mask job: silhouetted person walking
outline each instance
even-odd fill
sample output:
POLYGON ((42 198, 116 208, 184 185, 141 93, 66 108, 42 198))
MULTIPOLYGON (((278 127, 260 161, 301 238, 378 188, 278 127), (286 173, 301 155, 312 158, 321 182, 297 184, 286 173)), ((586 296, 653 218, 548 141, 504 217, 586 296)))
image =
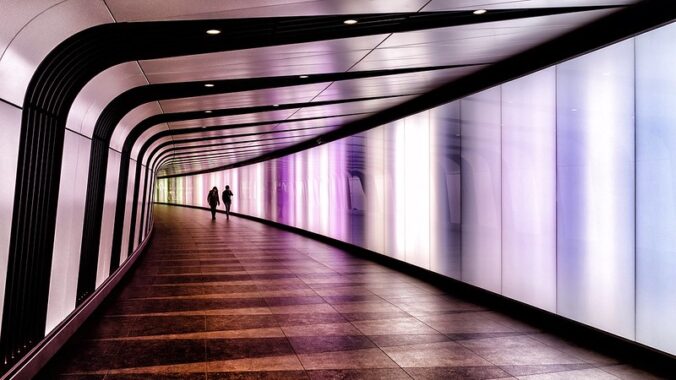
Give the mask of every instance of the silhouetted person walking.
POLYGON ((231 197, 234 195, 233 193, 230 189, 229 185, 226 185, 225 189, 222 193, 222 198, 226 211, 226 218, 229 218, 229 214, 232 200, 231 201, 231 197))
POLYGON ((211 209, 212 219, 213 220, 215 219, 216 209, 219 204, 220 206, 220 203, 218 195, 218 191, 217 187, 213 187, 213 188, 209 193, 207 199, 207 201, 211 209))

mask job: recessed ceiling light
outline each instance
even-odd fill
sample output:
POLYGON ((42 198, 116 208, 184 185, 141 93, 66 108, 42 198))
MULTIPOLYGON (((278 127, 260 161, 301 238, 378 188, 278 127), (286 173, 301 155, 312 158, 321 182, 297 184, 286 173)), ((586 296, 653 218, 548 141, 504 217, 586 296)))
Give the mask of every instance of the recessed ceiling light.
POLYGON ((299 78, 304 79, 308 78, 308 75, 300 75, 299 78))
POLYGON ((483 14, 487 12, 487 10, 483 9, 478 9, 473 12, 473 14, 478 15, 479 15, 483 14))
POLYGON ((203 87, 207 87, 210 88, 216 86, 212 83, 207 83, 203 85, 205 86, 203 87))
POLYGON ((210 110, 205 110, 207 111, 203 111, 208 114, 213 112, 210 110))
POLYGON ((217 35, 221 33, 221 31, 217 29, 210 29, 206 31, 207 34, 212 35, 217 35))
POLYGON ((273 107, 279 107, 279 104, 273 104, 273 107))
POLYGON ((344 21, 344 24, 349 25, 353 25, 357 23, 358 23, 358 21, 354 19, 349 19, 344 21))

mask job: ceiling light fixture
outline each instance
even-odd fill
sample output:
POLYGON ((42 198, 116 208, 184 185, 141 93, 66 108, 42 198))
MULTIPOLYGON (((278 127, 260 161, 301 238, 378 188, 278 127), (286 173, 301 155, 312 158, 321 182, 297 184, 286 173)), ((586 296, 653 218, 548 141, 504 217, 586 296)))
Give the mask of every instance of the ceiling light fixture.
POLYGON ((217 29, 210 29, 206 31, 207 34, 212 35, 217 35, 221 33, 221 31, 217 29))
POLYGON ((484 9, 478 9, 473 12, 473 14, 478 15, 484 14, 488 11, 484 9))
POLYGON ((216 86, 212 83, 207 83, 203 85, 205 86, 203 87, 207 87, 210 88, 216 86))
POLYGON ((273 107, 279 107, 279 104, 273 104, 273 107))
POLYGON ((358 23, 358 21, 354 19, 349 19, 344 21, 344 24, 349 25, 353 25, 358 23))
POLYGON ((203 111, 208 114, 213 112, 210 110, 205 110, 207 111, 203 111))
POLYGON ((308 78, 308 75, 300 75, 299 78, 304 79, 308 78))

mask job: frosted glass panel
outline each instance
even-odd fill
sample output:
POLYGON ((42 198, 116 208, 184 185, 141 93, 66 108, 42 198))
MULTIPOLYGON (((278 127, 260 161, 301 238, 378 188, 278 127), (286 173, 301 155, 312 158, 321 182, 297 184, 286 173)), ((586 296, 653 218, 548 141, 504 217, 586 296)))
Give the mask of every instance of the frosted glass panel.
POLYGON ((636 64, 637 172, 636 195, 637 229, 636 286, 637 292, 636 337, 639 342, 676 354, 676 258, 676 71, 676 51, 673 44, 676 39, 676 23, 639 37, 636 41, 636 64))
POLYGON ((429 258, 430 250, 430 192, 429 121, 430 113, 427 111, 405 119, 404 182, 402 187, 393 189, 397 192, 403 190, 405 234, 405 261, 412 264, 428 269, 430 268, 429 258))
POLYGON ((460 280, 461 274, 461 158, 460 153, 461 145, 460 102, 456 101, 434 109, 430 111, 430 224, 430 262, 431 270, 460 280))
POLYGON ((405 158, 404 153, 405 145, 405 127, 404 120, 401 120, 384 126, 385 146, 385 184, 386 188, 385 205, 385 219, 387 222, 385 226, 385 251, 387 255, 401 260, 405 260, 405 224, 403 217, 405 210, 405 195, 403 191, 405 184, 405 158))
POLYGON ((365 133, 366 152, 365 152, 367 188, 366 195, 366 209, 365 213, 366 237, 366 248, 376 252, 385 252, 385 198, 386 190, 384 180, 384 172, 385 168, 384 155, 384 133, 383 128, 376 128, 365 133))
POLYGON ((502 290, 504 295, 550 311, 556 311, 556 174, 554 169, 556 161, 555 70, 550 68, 502 86, 502 290))
POLYGON ((462 281, 499 293, 501 288, 501 199, 500 124, 501 120, 500 99, 500 88, 496 87, 461 100, 462 144, 462 239, 462 281))
POLYGON ((557 72, 557 210, 558 232, 557 238, 558 260, 558 312, 565 316, 628 338, 634 337, 634 154, 633 39, 559 65, 557 72))

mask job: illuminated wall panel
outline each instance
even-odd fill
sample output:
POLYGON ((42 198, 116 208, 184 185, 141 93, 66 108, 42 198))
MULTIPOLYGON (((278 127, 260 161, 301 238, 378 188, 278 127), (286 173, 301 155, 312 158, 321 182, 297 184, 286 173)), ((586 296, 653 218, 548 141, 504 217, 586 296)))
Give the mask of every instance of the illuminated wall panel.
POLYGON ((8 263, 9 245, 14 202, 14 194, 18 156, 21 119, 21 110, 6 103, 0 102, 0 170, 4 176, 3 181, 4 185, 0 187, 0 322, 2 318, 5 293, 6 279, 8 263))
MULTIPOLYGON (((129 251, 129 243, 131 228, 131 215, 133 203, 133 197, 136 175, 136 161, 130 160, 126 193, 126 205, 123 220, 122 241, 121 239, 119 262, 121 264, 126 261, 129 251)), ((177 190, 183 188, 177 183, 177 190)))
POLYGON ((636 339, 640 342, 667 352, 676 353, 676 259, 676 71, 676 52, 674 48, 676 37, 676 23, 636 38, 636 139, 637 166, 636 191, 637 234, 636 279, 636 339))
POLYGON ((557 248, 558 252, 557 265, 558 312, 565 316, 631 339, 634 335, 634 111, 633 40, 629 40, 564 63, 557 67, 557 248))
POLYGON ((500 148, 501 131, 500 88, 496 87, 460 100, 462 131, 462 182, 461 186, 462 208, 462 281, 499 293, 501 289, 501 165, 500 148))
POLYGON ((404 214, 400 216, 403 218, 405 242, 405 261, 412 264, 428 269, 430 268, 430 178, 429 125, 430 111, 405 118, 404 137, 404 179, 402 187, 394 189, 395 192, 403 191, 404 214))
POLYGON ((365 161, 366 148, 365 143, 365 135, 360 133, 349 137, 343 140, 344 148, 346 152, 346 166, 338 175, 339 179, 347 189, 347 203, 345 209, 349 234, 349 241, 353 244, 364 247, 366 246, 366 231, 365 216, 367 204, 367 191, 369 191, 366 179, 368 175, 366 172, 365 161))
POLYGON ((365 153, 366 189, 366 206, 365 211, 366 239, 365 248, 369 249, 376 252, 385 252, 385 230, 386 226, 385 213, 385 197, 386 192, 384 172, 385 172, 385 165, 384 128, 376 128, 364 133, 366 146, 365 153))
POLYGON ((89 171, 90 140, 80 135, 66 130, 64 138, 64 149, 58 203, 50 280, 50 284, 45 333, 49 332, 65 318, 75 308, 82 236, 85 211, 87 180, 89 171))
POLYGON ((321 195, 320 203, 328 205, 329 211, 328 217, 325 221, 329 230, 328 235, 337 239, 347 241, 348 239, 348 219, 349 211, 347 199, 346 173, 344 169, 347 164, 344 140, 340 140, 326 145, 328 152, 327 168, 325 173, 328 189, 322 190, 321 195))
POLYGON ((460 154, 461 144, 460 102, 456 101, 434 109, 430 111, 430 139, 429 143, 430 161, 430 269, 434 271, 459 280, 461 276, 461 158, 460 154))
POLYGON ((385 205, 385 214, 384 218, 387 222, 385 226, 385 254, 401 260, 405 260, 405 224, 403 218, 405 210, 404 207, 405 202, 404 193, 405 179, 404 174, 405 160, 403 152, 405 151, 405 127, 404 120, 400 120, 383 126, 385 141, 385 184, 386 188, 385 205))
POLYGON ((502 291, 504 295, 550 311, 556 312, 556 173, 554 169, 556 163, 555 68, 550 68, 502 86, 502 291))
POLYGON ((99 252, 96 281, 97 288, 108 278, 110 266, 113 234, 115 219, 115 209, 117 198, 118 177, 121 158, 121 154, 113 150, 109 150, 108 162, 104 194, 104 204, 101 227, 99 252))
POLYGON ((314 232, 323 233, 320 223, 323 214, 328 212, 328 205, 319 205, 319 185, 323 162, 321 161, 322 150, 326 147, 322 146, 307 151, 306 161, 307 175, 305 176, 307 188, 307 198, 304 204, 307 210, 307 229, 314 232))

